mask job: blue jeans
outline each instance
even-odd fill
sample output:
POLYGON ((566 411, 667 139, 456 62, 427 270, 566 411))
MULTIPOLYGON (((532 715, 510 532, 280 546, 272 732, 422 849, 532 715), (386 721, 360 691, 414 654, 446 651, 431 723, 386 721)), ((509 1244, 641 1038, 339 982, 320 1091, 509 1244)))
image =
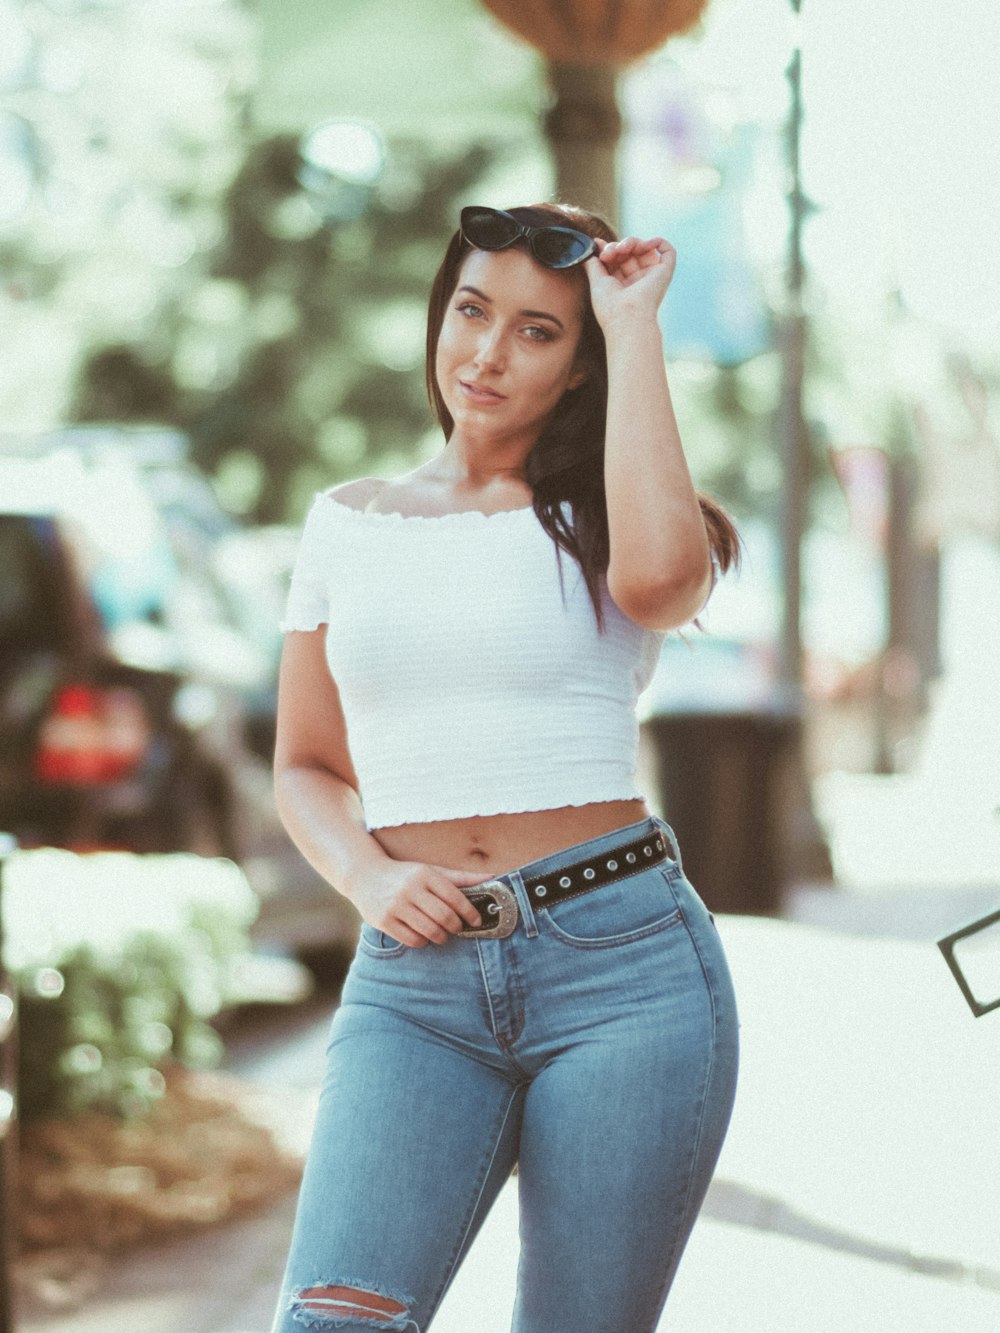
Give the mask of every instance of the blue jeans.
POLYGON ((652 816, 499 876, 516 894, 521 917, 508 938, 460 938, 411 949, 365 922, 331 1030, 328 1069, 301 1192, 281 1301, 272 1333, 301 1333, 301 1329, 386 1329, 425 1333, 478 1228, 517 1163, 521 1242, 513 1333, 643 1333, 654 1330, 717 1161, 732 1109, 738 1061, 738 1021, 730 976, 713 919, 685 876, 672 831, 652 816), (522 877, 553 870, 662 829, 677 858, 548 908, 531 907, 522 877))

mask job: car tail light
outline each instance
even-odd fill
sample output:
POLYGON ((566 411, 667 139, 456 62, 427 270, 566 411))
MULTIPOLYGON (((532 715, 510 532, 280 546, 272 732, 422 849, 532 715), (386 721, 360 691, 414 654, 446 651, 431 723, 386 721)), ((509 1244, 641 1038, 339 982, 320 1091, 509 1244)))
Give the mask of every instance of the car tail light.
POLYGON ((75 785, 111 783, 126 776, 137 767, 147 750, 151 737, 150 723, 140 696, 133 690, 122 687, 99 688, 84 684, 70 684, 59 687, 49 713, 41 725, 34 761, 35 776, 45 782, 75 785))

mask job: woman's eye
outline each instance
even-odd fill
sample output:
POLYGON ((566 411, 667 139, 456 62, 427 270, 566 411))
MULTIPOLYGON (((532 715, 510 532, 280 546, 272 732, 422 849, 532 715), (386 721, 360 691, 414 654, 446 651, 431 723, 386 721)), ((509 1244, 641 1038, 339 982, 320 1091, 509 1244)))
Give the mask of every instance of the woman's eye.
POLYGON ((483 314, 481 307, 472 302, 464 302, 457 307, 458 312, 468 317, 472 317, 483 314))
POLYGON ((552 340, 553 336, 551 331, 541 326, 526 326, 525 332, 531 340, 547 342, 552 340))

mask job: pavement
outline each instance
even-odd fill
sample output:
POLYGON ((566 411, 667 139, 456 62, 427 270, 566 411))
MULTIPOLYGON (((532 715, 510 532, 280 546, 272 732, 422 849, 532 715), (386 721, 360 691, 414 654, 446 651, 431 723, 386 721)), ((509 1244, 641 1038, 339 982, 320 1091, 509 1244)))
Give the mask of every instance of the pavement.
MULTIPOLYGON (((1000 1118, 996 1113, 1000 1012, 974 1020, 933 942, 940 935, 1000 905, 1000 872, 995 885, 851 892, 824 886, 801 886, 789 894, 783 919, 719 916, 742 1011, 742 1067, 736 1110, 711 1191, 686 1253, 660 1328, 675 1333, 996 1333, 1000 1326, 1000 1192, 993 1183, 1000 1156, 1000 1118)), ((295 1203, 287 1197, 262 1216, 195 1237, 123 1256, 95 1274, 91 1290, 76 1308, 61 1312, 23 1303, 16 1333, 268 1333, 295 1203)), ((517 1258, 516 1177, 503 1190, 433 1323, 434 1333, 508 1333, 517 1258)), ((285 1141, 306 1142, 331 1008, 301 1011, 282 1040, 261 1054, 234 1042, 231 1066, 247 1078, 285 1091, 285 1141)))

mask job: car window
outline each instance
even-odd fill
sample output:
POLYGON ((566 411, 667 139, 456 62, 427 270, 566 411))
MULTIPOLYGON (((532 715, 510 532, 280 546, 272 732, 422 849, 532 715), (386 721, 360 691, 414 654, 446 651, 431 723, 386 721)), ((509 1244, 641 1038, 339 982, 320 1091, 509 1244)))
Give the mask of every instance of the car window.
POLYGON ((177 581, 177 569, 164 542, 135 552, 127 559, 112 555, 104 555, 96 561, 91 572, 91 591, 106 629, 113 630, 124 624, 140 621, 161 625, 165 619, 165 605, 177 581))
POLYGON ((68 634, 67 575, 65 560, 52 519, 41 516, 19 515, 0 515, 0 568, 4 572, 0 582, 0 643, 6 651, 48 651, 63 648, 68 634))

